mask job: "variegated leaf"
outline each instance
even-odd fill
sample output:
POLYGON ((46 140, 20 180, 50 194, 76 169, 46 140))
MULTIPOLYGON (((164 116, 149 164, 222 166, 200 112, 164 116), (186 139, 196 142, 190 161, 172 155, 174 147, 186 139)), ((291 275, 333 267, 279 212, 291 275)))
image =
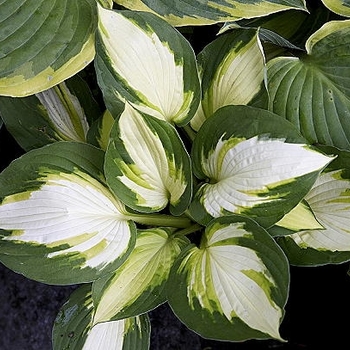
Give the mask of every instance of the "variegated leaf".
POLYGON ((231 32, 220 36, 215 40, 205 47, 198 57, 198 61, 201 68, 200 74, 202 85, 202 108, 207 119, 218 109, 224 106, 231 105, 247 105, 261 89, 264 76, 264 59, 259 39, 257 30, 240 29, 236 29, 231 32))
POLYGON ((113 0, 98 0, 98 1, 103 7, 111 9, 113 6, 113 0))
POLYGON ((14 162, 0 174, 0 227, 1 231, 0 252, 0 260, 6 265, 30 278, 52 284, 73 284, 91 281, 121 265, 134 247, 136 231, 135 226, 122 203, 110 192, 103 182, 101 171, 103 160, 103 152, 91 146, 81 143, 58 142, 29 152, 14 162))
POLYGON ((5 122, 7 129, 23 149, 27 151, 31 149, 40 147, 46 144, 61 140, 70 141, 86 142, 87 133, 91 123, 101 114, 100 110, 86 82, 77 75, 43 92, 38 93, 32 96, 20 98, 6 97, 0 97, 0 112, 5 122))
POLYGON ((143 314, 135 317, 94 325, 89 334, 82 350, 133 350, 137 349, 144 350, 148 350, 150 343, 150 322, 147 314, 143 314))
POLYGON ((171 266, 176 258, 184 247, 189 244, 189 240, 184 236, 174 234, 173 230, 165 228, 152 228, 154 229, 142 230, 138 235, 135 248, 127 260, 117 271, 94 282, 93 287, 93 295, 96 311, 94 317, 94 324, 108 321, 121 319, 138 315, 149 311, 167 300, 164 291, 164 287, 167 281, 171 266))
POLYGON ((350 152, 342 151, 338 151, 338 158, 330 164, 324 172, 318 178, 310 192, 306 195, 305 199, 312 210, 316 218, 325 229, 304 230, 285 237, 278 241, 290 257, 292 263, 306 265, 310 264, 312 265, 323 264, 331 262, 342 262, 350 260, 350 169, 349 165, 350 157, 350 152))
POLYGON ((288 213, 272 227, 269 231, 273 235, 288 235, 295 232, 306 230, 313 230, 317 229, 322 231, 324 228, 317 220, 313 212, 307 202, 303 200, 294 208, 288 213))
POLYGON ((191 46, 179 32, 159 17, 149 13, 126 11, 113 11, 99 7, 99 23, 97 39, 97 56, 96 60, 98 81, 103 92, 108 109, 113 113, 115 106, 115 97, 128 101, 136 109, 160 119, 181 125, 186 124, 192 117, 198 107, 200 92, 195 56, 191 46))
POLYGON ((182 253, 177 260, 171 272, 168 288, 168 301, 173 310, 183 323, 203 337, 221 340, 241 341, 253 338, 259 339, 270 338, 282 340, 278 330, 284 314, 284 306, 288 297, 289 279, 289 264, 283 252, 268 233, 254 221, 239 215, 232 216, 214 219, 207 227, 201 241, 200 248, 193 246, 182 253))
POLYGON ((311 7, 308 12, 294 10, 284 11, 264 17, 243 20, 236 22, 228 22, 220 29, 220 33, 227 31, 232 27, 235 28, 239 27, 246 28, 259 28, 259 36, 263 46, 265 56, 267 61, 277 56, 289 56, 299 52, 303 51, 306 37, 307 38, 326 22, 330 20, 330 12, 322 6, 318 7, 311 7), (293 21, 289 20, 293 17, 293 21))
POLYGON ((56 129, 59 136, 62 140, 84 142, 86 141, 86 136, 89 126, 83 109, 79 101, 69 90, 64 81, 57 86, 36 94, 36 96, 46 111, 49 119, 56 129))
POLYGON ((148 350, 150 342, 150 322, 148 316, 144 315, 112 322, 97 325, 93 327, 92 323, 93 313, 93 303, 90 285, 84 285, 75 291, 68 300, 62 307, 56 317, 53 329, 53 350, 71 349, 94 350, 133 350, 137 349, 144 350, 148 350))
POLYGON ((194 116, 191 120, 190 122, 191 130, 194 130, 192 131, 197 132, 205 121, 206 119, 206 117, 203 110, 202 104, 201 102, 194 116))
POLYGON ((105 110, 101 117, 91 126, 88 132, 87 137, 88 141, 92 144, 95 145, 105 151, 106 151, 108 146, 110 135, 111 130, 114 123, 115 119, 109 111, 110 110, 105 110))
POLYGON ((267 75, 270 100, 269 109, 290 121, 295 125, 310 143, 326 144, 350 150, 350 125, 348 121, 350 110, 350 54, 347 48, 350 42, 350 19, 341 21, 330 21, 309 37, 306 43, 307 54, 300 57, 279 57, 269 61, 267 75))
POLYGON ((186 210, 191 199, 192 187, 191 166, 189 156, 176 130, 171 124, 144 114, 140 114, 137 110, 126 104, 125 110, 115 124, 111 132, 111 140, 106 152, 105 171, 107 182, 112 189, 126 205, 138 211, 145 212, 154 212, 162 210, 170 203, 170 211, 177 216, 186 210))
POLYGON ((335 13, 341 16, 348 17, 350 17, 350 1, 348 0, 322 0, 323 4, 329 9, 335 13))
POLYGON ((84 284, 76 289, 70 296, 68 300, 61 307, 54 321, 52 332, 52 346, 53 350, 59 350, 72 348, 73 349, 82 349, 87 338, 92 325, 93 311, 93 305, 91 289, 91 284, 84 284))
POLYGON ((195 174, 203 182, 196 192, 194 200, 191 205, 190 212, 194 219, 203 224, 207 223, 213 218, 234 213, 247 215, 255 219, 264 227, 268 227, 276 222, 301 201, 313 184, 321 171, 334 158, 318 152, 306 143, 293 126, 282 118, 267 111, 252 107, 244 106, 228 106, 220 109, 202 125, 193 143, 192 157, 195 174))
POLYGON ((289 9, 295 9, 306 10, 305 2, 296 0, 286 2, 282 1, 271 1, 267 0, 259 2, 243 2, 235 0, 220 1, 210 0, 174 0, 166 2, 147 0, 114 0, 115 2, 132 10, 145 11, 156 13, 175 26, 203 25, 223 22, 241 18, 249 18, 263 16, 273 13, 289 9))
MULTIPOLYGON (((254 28, 255 30, 259 28, 258 32, 260 41, 261 41, 263 48, 264 56, 267 52, 266 58, 271 58, 271 47, 275 48, 272 52, 282 55, 285 49, 296 50, 302 50, 301 48, 295 45, 284 37, 272 30, 266 28, 260 27, 258 23, 262 23, 263 26, 268 26, 272 24, 264 17, 253 20, 244 20, 236 22, 228 22, 223 25, 218 33, 221 34, 231 30, 241 28, 250 29, 254 28)), ((299 14, 307 16, 310 15, 299 11, 293 11, 297 13, 296 14, 296 24, 293 20, 293 27, 298 24, 298 16, 299 14)), ((281 22, 284 16, 279 13, 269 16, 274 18, 280 16, 281 22)), ((288 10, 288 18, 292 15, 289 12, 293 12, 288 10)), ((286 22, 284 20, 283 24, 286 22)))
POLYGON ((95 54, 94 41, 94 34, 97 24, 96 5, 95 0, 42 0, 34 1, 12 0, 3 0, 0 5, 0 95, 11 96, 27 96, 48 89, 72 76, 85 67, 93 60, 95 54))
POLYGON ((29 97, 17 98, 0 96, 0 113, 9 132, 20 146, 26 151, 43 146, 50 143, 57 141, 58 135, 52 127, 46 113, 42 107, 39 100, 34 95, 29 97))
POLYGON ((309 247, 320 250, 341 251, 350 251, 350 179, 346 179, 342 178, 343 174, 342 170, 322 173, 311 190, 305 198, 315 214, 317 219, 322 223, 325 229, 321 230, 302 232, 297 233, 291 236, 294 241, 301 247, 309 247))

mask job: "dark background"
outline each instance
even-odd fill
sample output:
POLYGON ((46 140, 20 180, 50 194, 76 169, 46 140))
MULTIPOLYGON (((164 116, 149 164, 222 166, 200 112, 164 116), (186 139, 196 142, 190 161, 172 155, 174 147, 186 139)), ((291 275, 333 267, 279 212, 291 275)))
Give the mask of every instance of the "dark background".
MULTIPOLYGON (((261 341, 252 340, 241 343, 220 342, 204 339, 186 328, 174 315, 166 303, 150 313, 152 329, 150 350, 216 350, 235 349, 239 350, 274 349, 314 349, 323 348, 335 350, 350 349, 350 277, 347 273, 349 268, 349 263, 339 265, 331 265, 320 267, 291 267, 291 285, 290 294, 286 307, 286 315, 281 326, 281 336, 289 342, 281 343, 273 340, 261 341)), ((77 286, 50 286, 30 280, 8 269, 0 263, 0 350, 51 350, 51 332, 54 320, 59 309, 66 301, 77 286)), ((23 153, 4 127, 0 131, 0 153, 1 171, 13 159, 19 156, 23 153)))

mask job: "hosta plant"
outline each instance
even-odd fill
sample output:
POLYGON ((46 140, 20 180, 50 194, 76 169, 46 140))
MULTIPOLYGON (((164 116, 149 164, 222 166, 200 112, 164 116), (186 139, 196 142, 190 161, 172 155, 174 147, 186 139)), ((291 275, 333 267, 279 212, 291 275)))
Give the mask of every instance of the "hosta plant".
POLYGON ((167 301, 177 317, 189 328, 205 338, 235 342, 253 339, 273 339, 284 342, 280 332, 290 288, 290 265, 313 266, 344 263, 350 260, 350 26, 348 4, 339 0, 328 0, 317 4, 300 1, 186 1, 2 0, 0 6, 0 112, 3 124, 22 148, 24 154, 0 173, 0 261, 14 271, 39 282, 57 285, 80 285, 57 315, 53 331, 53 349, 149 349, 151 328, 148 313, 167 301))

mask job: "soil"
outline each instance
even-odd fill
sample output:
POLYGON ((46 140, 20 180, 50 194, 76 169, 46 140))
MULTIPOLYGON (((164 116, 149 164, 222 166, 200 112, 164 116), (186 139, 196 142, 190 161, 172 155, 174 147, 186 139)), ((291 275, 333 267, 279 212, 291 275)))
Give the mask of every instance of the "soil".
MULTIPOLYGON (((339 350, 348 348, 349 340, 348 335, 349 329, 347 320, 350 310, 349 296, 350 288, 350 277, 346 274, 348 268, 347 264, 336 266, 328 266, 316 268, 292 268, 292 286, 290 296, 286 308, 286 316, 281 327, 281 334, 289 342, 285 343, 270 340, 266 341, 251 340, 243 343, 222 342, 204 339, 190 330, 177 319, 166 303, 150 313, 152 329, 150 350, 226 350, 305 349, 329 348, 339 350)), ((0 350, 52 350, 51 341, 51 330, 57 312, 77 286, 51 286, 30 280, 8 269, 0 263, 0 297, 2 301, 0 305, 0 350)))

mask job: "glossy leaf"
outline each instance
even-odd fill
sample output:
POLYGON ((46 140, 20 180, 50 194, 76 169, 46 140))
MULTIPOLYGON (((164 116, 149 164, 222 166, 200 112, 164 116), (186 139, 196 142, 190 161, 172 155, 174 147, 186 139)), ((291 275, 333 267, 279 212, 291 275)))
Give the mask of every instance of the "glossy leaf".
POLYGON ((221 2, 213 0, 206 1, 202 0, 175 0, 167 2, 147 0, 113 0, 117 3, 133 10, 148 11, 156 13, 164 18, 174 26, 202 25, 223 22, 232 20, 236 18, 248 18, 269 15, 267 14, 294 8, 304 10, 306 9, 304 2, 296 0, 287 2, 281 1, 276 1, 244 2, 232 0, 221 2))
POLYGON ((50 0, 27 1, 19 0, 3 0, 1 4, 0 19, 0 95, 21 97, 30 95, 48 89, 74 75, 88 65, 93 59, 95 54, 94 41, 94 34, 97 24, 96 5, 95 0, 50 0))
POLYGON ((66 303, 61 308, 55 320, 53 331, 53 350, 71 349, 94 350, 134 350, 136 349, 145 350, 149 349, 150 337, 150 323, 147 315, 143 315, 136 317, 92 326, 93 310, 94 312, 90 285, 84 285, 75 291, 66 303))
POLYGON ((124 264, 116 271, 112 274, 95 281, 93 287, 93 294, 96 310, 94 317, 94 323, 116 320, 134 316, 148 312, 167 300, 164 291, 164 287, 167 281, 171 266, 183 247, 189 244, 189 240, 186 237, 174 234, 173 230, 165 228, 152 228, 154 229, 142 230, 138 235, 135 248, 124 264))
POLYGON ((168 288, 168 298, 170 306, 183 323, 203 337, 221 340, 240 341, 254 338, 258 339, 271 338, 282 340, 278 330, 284 314, 284 306, 287 300, 289 284, 289 267, 287 259, 280 248, 266 231, 252 220, 239 215, 215 219, 208 225, 202 238, 200 248, 193 246, 186 250, 180 255, 171 272, 168 288))
POLYGON ((105 171, 107 182, 112 189, 126 205, 138 211, 145 212, 154 212, 162 210, 170 203, 170 211, 175 215, 180 215, 186 210, 191 199, 192 189, 191 166, 189 156, 175 128, 167 122, 139 113, 127 104, 125 110, 111 131, 111 140, 107 149, 105 164, 105 171))
POLYGON ((315 181, 319 173, 333 158, 318 152, 307 144, 292 125, 280 117, 261 109, 245 106, 228 106, 220 109, 202 125, 193 143, 192 156, 195 175, 202 181, 196 193, 190 208, 190 213, 199 223, 206 224, 213 218, 231 214, 244 214, 253 218, 265 227, 269 227, 280 219, 297 204, 304 197, 315 181))
POLYGON ((124 101, 128 101, 132 106, 142 112, 152 115, 157 118, 181 125, 186 124, 193 116, 198 106, 200 91, 194 52, 189 44, 179 32, 159 17, 149 13, 128 11, 113 11, 99 7, 99 23, 97 39, 97 53, 96 64, 99 84, 103 92, 108 109, 113 113, 115 106, 115 96, 124 101))
POLYGON ((91 281, 108 272, 112 271, 124 262, 134 245, 136 232, 135 226, 122 203, 111 193, 103 182, 101 171, 103 159, 103 152, 89 145, 80 143, 58 142, 29 152, 14 162, 0 174, 0 196, 2 200, 0 207, 1 248, 0 259, 4 264, 30 278, 52 284, 73 284, 91 281))
POLYGON ((299 57, 279 57, 268 62, 268 87, 270 98, 269 109, 292 122, 308 140, 311 143, 325 144, 345 149, 350 149, 350 123, 349 119, 350 109, 349 95, 350 87, 350 54, 348 48, 350 35, 350 20, 328 22, 308 39, 306 45, 307 55, 299 57))

